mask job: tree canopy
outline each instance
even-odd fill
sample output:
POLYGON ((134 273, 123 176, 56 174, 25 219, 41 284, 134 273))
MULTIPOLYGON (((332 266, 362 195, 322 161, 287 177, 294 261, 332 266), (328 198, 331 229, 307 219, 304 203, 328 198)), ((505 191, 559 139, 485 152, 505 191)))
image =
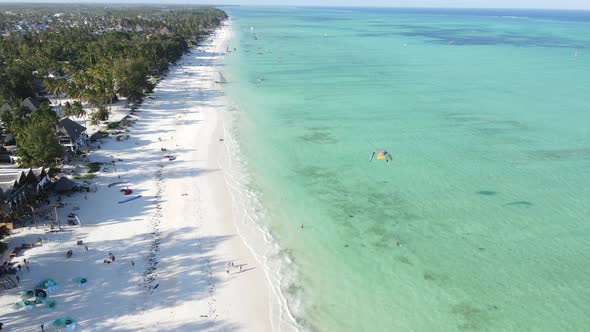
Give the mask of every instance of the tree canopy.
POLYGON ((63 105, 64 115, 87 118, 88 114, 82 105, 86 103, 98 110, 88 116, 92 124, 107 120, 112 100, 118 96, 126 97, 128 102, 138 104, 154 87, 149 78, 164 74, 170 63, 175 62, 190 49, 191 45, 205 39, 228 16, 221 10, 208 7, 182 6, 131 6, 121 7, 111 6, 40 4, 31 5, 9 4, 0 4, 0 106, 7 102, 13 110, 4 112, 1 118, 5 131, 14 133, 17 140, 17 154, 20 158, 21 166, 49 166, 64 155, 56 135, 58 119, 46 103, 40 109, 28 115, 20 110, 21 101, 45 90, 59 97, 63 94, 74 100, 63 105))
POLYGON ((58 119, 56 114, 49 109, 48 105, 44 102, 39 110, 24 119, 17 119, 13 125, 13 129, 16 135, 18 143, 17 155, 20 159, 21 166, 30 167, 30 166, 51 165, 55 164, 56 159, 62 159, 64 151, 59 142, 56 134, 58 119))
POLYGON ((228 16, 221 10, 208 7, 178 7, 172 6, 160 7, 146 6, 124 7, 98 7, 87 5, 36 5, 34 9, 27 6, 0 4, 0 27, 18 26, 20 30, 9 31, 0 38, 0 105, 6 102, 14 103, 33 95, 35 87, 39 85, 35 78, 41 78, 47 91, 56 94, 65 93, 71 98, 87 102, 100 109, 109 103, 116 94, 127 98, 133 103, 139 103, 153 87, 149 82, 149 76, 159 76, 166 71, 170 63, 176 61, 189 50, 191 44, 204 39, 212 29, 218 26, 228 16), (51 73, 61 73, 62 77, 56 77, 51 73))

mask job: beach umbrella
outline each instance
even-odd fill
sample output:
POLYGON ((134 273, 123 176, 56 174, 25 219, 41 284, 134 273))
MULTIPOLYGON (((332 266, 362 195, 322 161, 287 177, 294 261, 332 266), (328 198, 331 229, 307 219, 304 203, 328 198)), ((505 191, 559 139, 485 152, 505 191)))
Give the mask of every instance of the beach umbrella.
POLYGON ((33 307, 33 302, 29 300, 24 299, 24 300, 19 301, 15 303, 16 306, 20 308, 24 308, 25 311, 28 311, 32 309, 33 307))
POLYGON ((35 289, 34 292, 34 296, 37 297, 45 299, 47 296, 47 292, 46 292, 42 289, 35 289))
POLYGON ((35 296, 35 291, 33 290, 26 290, 28 291, 23 291, 19 293, 21 298, 24 299, 26 299, 31 298, 35 296))
POLYGON ((61 329, 65 328, 70 332, 74 330, 76 326, 76 321, 69 317, 62 317, 51 321, 50 325, 55 328, 58 329, 62 328, 61 329))
POLYGON ((83 287, 87 285, 88 279, 85 277, 75 277, 70 280, 73 282, 79 283, 78 284, 79 287, 83 287))
POLYGON ((34 304, 29 300, 24 299, 22 300, 21 300, 15 303, 17 306, 22 307, 34 304))
POLYGON ((45 303, 45 311, 50 311, 54 310, 57 304, 56 301, 50 300, 46 300, 45 303))
POLYGON ((377 160, 384 160, 387 162, 388 162, 394 159, 393 158, 392 155, 385 150, 383 149, 376 149, 372 154, 369 160, 371 161, 373 160, 375 156, 377 156, 377 160))
POLYGON ((52 279, 50 278, 46 278, 37 284, 36 288, 42 289, 46 290, 46 293, 50 295, 55 293, 57 289, 58 284, 52 279))
POLYGON ((54 280, 50 278, 45 278, 47 279, 44 279, 38 283, 36 288, 45 289, 46 289, 53 286, 57 286, 57 284, 54 280))

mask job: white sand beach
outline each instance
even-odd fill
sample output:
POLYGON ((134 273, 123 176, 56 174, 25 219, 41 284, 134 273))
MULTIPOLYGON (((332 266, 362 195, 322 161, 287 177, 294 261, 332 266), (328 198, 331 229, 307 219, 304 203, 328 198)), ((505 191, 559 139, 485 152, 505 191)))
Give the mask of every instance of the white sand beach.
POLYGON ((76 331, 286 331, 280 325, 272 289, 265 269, 250 251, 236 230, 232 196, 228 190, 224 168, 230 158, 224 135, 223 114, 228 112, 228 105, 220 84, 216 83, 228 40, 231 36, 231 26, 226 25, 217 31, 210 41, 182 59, 182 64, 171 67, 169 73, 133 116, 136 121, 128 133, 129 139, 121 141, 110 138, 102 140, 99 148, 90 155, 90 161, 109 163, 107 172, 102 171, 91 181, 97 185, 97 192, 79 193, 62 197, 65 207, 58 209, 62 224, 70 213, 76 213, 82 222, 81 226, 65 226, 63 231, 54 234, 36 228, 15 230, 8 242, 12 247, 43 237, 44 243, 23 252, 13 260, 21 262, 26 258, 30 262, 28 271, 22 266, 19 288, 2 291, 0 298, 0 317, 6 331, 40 331, 43 323, 46 331, 55 331, 48 325, 52 319, 67 316, 77 320, 76 331), (21 291, 31 289, 43 278, 51 278, 59 284, 56 294, 49 296, 58 303, 53 311, 46 311, 41 304, 28 311, 14 307, 21 291), (69 280, 74 277, 86 277, 89 281, 84 288, 69 280), (125 196, 119 189, 128 188, 133 190, 133 195, 125 196), (138 195, 142 197, 125 203, 118 202, 138 195), (110 252, 116 259, 107 265, 110 252), (73 250, 72 258, 65 258, 68 250, 73 250), (75 244, 81 239, 89 248, 75 244), (165 155, 175 156, 175 160, 169 160, 165 155))

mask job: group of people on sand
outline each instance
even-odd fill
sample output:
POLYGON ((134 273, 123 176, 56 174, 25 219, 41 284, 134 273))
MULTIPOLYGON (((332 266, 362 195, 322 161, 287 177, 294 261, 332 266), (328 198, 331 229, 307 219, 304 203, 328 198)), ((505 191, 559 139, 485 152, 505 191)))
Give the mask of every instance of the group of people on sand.
POLYGON ((228 263, 228 267, 226 271, 229 276, 230 272, 230 269, 235 267, 239 267, 239 272, 242 272, 243 270, 243 265, 245 264, 241 264, 237 266, 236 266, 233 261, 232 261, 228 263))
MULTIPOLYGON (((27 272, 31 271, 30 270, 30 266, 29 268, 30 261, 28 261, 25 257, 23 260, 23 263, 27 272)), ((17 280, 17 286, 20 282, 20 277, 17 272, 15 275, 16 282, 17 280)), ((16 266, 18 270, 18 272, 20 272, 22 271, 22 266, 20 263, 16 266)))
POLYGON ((110 263, 115 261, 116 258, 110 251, 108 256, 109 258, 104 260, 103 263, 105 263, 110 264, 110 263))

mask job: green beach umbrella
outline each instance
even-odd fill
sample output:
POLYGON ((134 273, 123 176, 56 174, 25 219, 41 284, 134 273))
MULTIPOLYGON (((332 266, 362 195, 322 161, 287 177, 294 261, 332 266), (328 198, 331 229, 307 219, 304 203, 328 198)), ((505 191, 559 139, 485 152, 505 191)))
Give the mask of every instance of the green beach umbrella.
POLYGON ((24 308, 25 311, 28 311, 32 309, 33 307, 33 302, 29 300, 24 299, 24 300, 19 301, 15 303, 16 306, 20 308, 24 308))
POLYGON ((53 286, 57 286, 57 284, 54 280, 50 278, 45 278, 47 279, 44 279, 38 283, 36 288, 46 289, 53 286))
POLYGON ((19 301, 15 303, 18 307, 22 307, 29 306, 33 304, 34 303, 29 300, 24 299, 24 300, 19 301))
POLYGON ((45 303, 45 309, 46 311, 50 311, 54 310, 57 304, 56 301, 50 300, 46 300, 45 303))
POLYGON ((58 329, 61 328, 66 328, 68 332, 69 331, 73 331, 75 329, 76 325, 76 321, 69 317, 62 317, 52 321, 50 324, 53 327, 58 329))
POLYGON ((71 279, 73 282, 77 282, 79 287, 84 287, 88 283, 88 279, 85 277, 75 277, 71 279))
POLYGON ((33 290, 26 290, 28 291, 23 291, 19 293, 19 294, 22 299, 26 299, 31 298, 35 296, 35 291, 33 290))
POLYGON ((37 284, 36 288, 45 289, 46 289, 47 294, 54 294, 57 289, 58 284, 52 279, 50 278, 46 278, 37 284))

